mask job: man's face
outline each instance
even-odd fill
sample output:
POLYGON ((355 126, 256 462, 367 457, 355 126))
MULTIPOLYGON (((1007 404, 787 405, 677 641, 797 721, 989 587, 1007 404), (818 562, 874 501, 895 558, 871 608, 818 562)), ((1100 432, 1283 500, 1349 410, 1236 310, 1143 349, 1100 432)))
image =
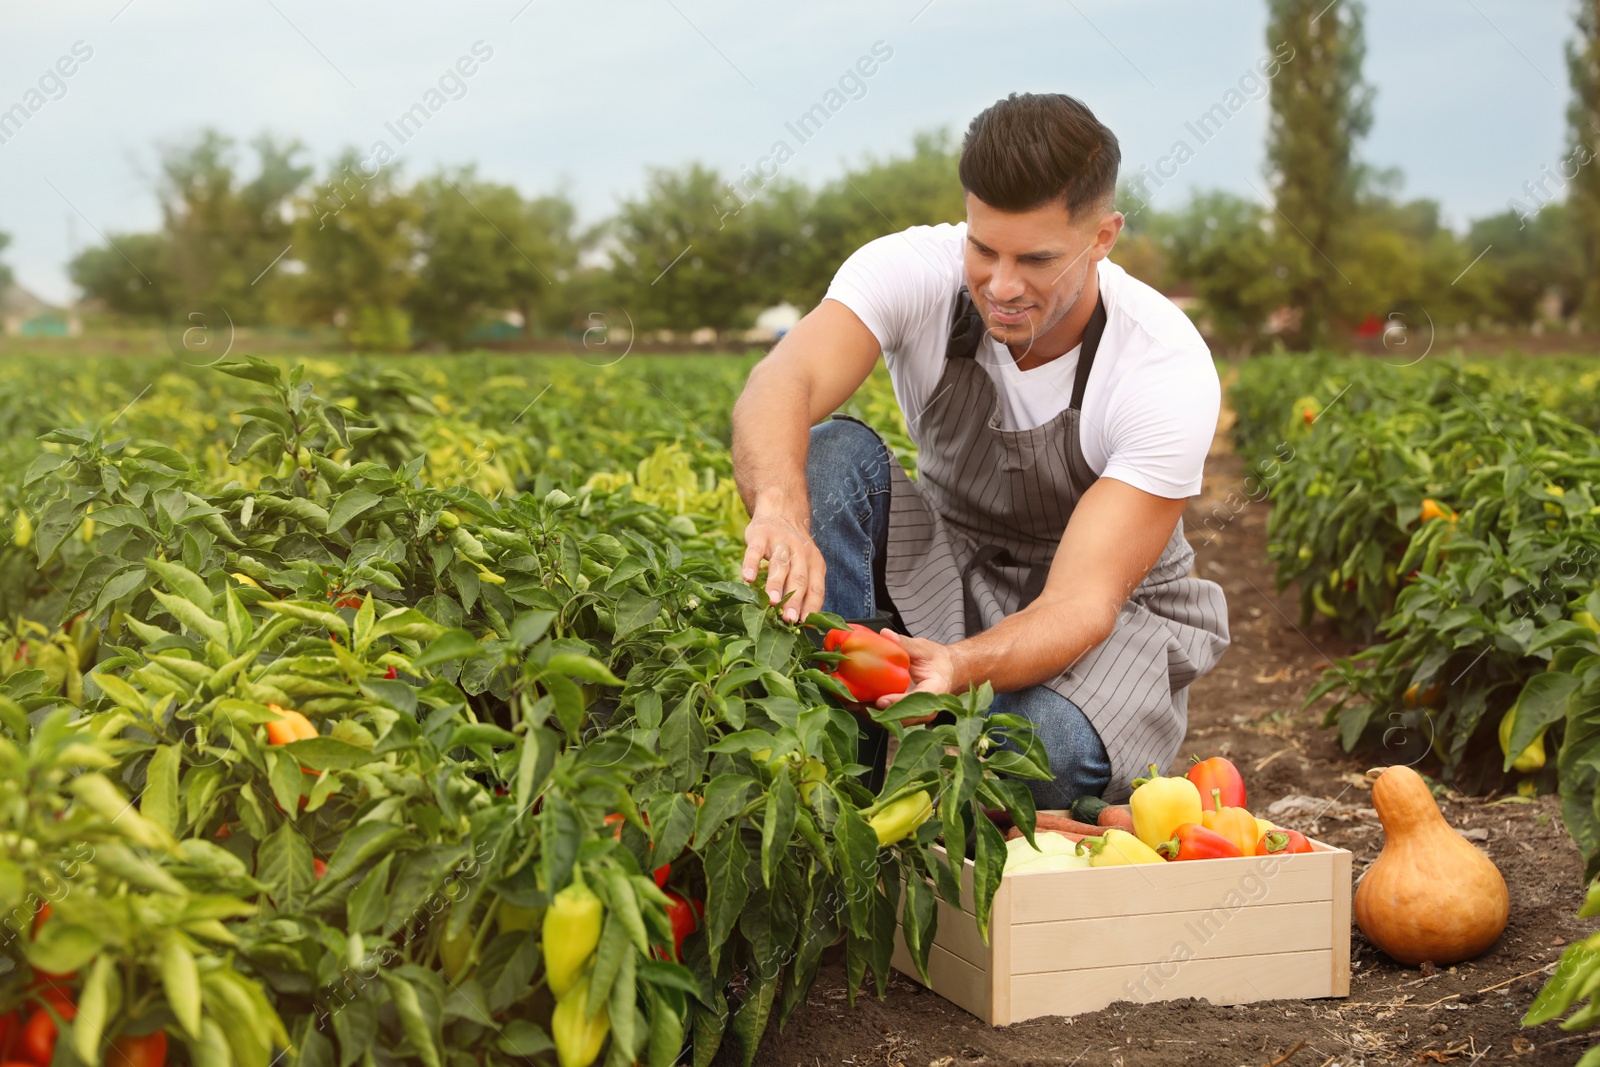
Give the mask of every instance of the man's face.
POLYGON ((969 193, 966 197, 968 224, 965 269, 969 291, 992 336, 1008 346, 1027 346, 1051 332, 1073 308, 1083 291, 1090 264, 1108 255, 1123 222, 1120 213, 1084 211, 1074 220, 1060 201, 1024 212, 1008 212, 993 208, 969 193))

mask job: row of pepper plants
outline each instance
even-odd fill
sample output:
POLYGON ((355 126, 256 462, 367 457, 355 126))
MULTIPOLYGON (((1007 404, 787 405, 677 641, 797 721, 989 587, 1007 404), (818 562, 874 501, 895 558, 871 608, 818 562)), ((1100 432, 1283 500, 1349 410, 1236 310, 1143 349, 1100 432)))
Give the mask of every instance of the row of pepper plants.
MULTIPOLYGON (((285 1053, 312 1067, 706 1064, 727 1044, 749 1064, 765 1029, 801 1007, 827 947, 841 945, 852 994, 870 977, 882 996, 898 927, 917 967, 925 970, 940 897, 986 918, 1007 850, 983 808, 1002 808, 1031 831, 1033 807, 1023 779, 1048 776, 1025 721, 984 714, 990 693, 919 698, 865 725, 811 635, 842 623, 823 615, 789 626, 747 585, 727 580, 736 551, 719 516, 694 513, 692 496, 646 501, 635 478, 592 479, 582 470, 510 469, 500 454, 429 477, 430 414, 443 408, 402 371, 359 369, 330 383, 340 403, 319 396, 305 370, 245 357, 209 372, 252 398, 192 436, 118 434, 125 411, 49 432, 4 486, 14 536, 5 551, 10 622, 0 688, 0 783, 7 840, 0 885, 12 935, 0 956, 0 1058, 48 1067, 155 1067, 168 1058, 202 1067, 267 1067, 285 1053), (878 779, 859 760, 861 737, 880 728, 899 738, 897 756, 878 779), (974 857, 973 888, 963 901, 958 861, 974 857), (897 718, 935 711, 936 724, 904 729, 897 718), (210 435, 231 435, 221 467, 210 435)), ((644 438, 631 461, 692 445, 644 438)))
MULTIPOLYGON (((1245 364, 1232 391, 1240 450, 1250 464, 1250 493, 1272 502, 1268 550, 1281 588, 1300 583, 1303 623, 1318 614, 1367 647, 1336 662, 1309 694, 1307 706, 1329 697, 1325 724, 1338 730, 1345 748, 1376 747, 1398 763, 1436 757, 1446 778, 1471 791, 1505 787, 1513 780, 1524 795, 1559 790, 1564 821, 1585 858, 1585 879, 1600 875, 1600 491, 1600 412, 1593 407, 1600 378, 1591 361, 1428 362, 1401 367, 1374 360, 1282 357, 1245 364)), ((1573 947, 1527 1017, 1532 1024, 1556 1017, 1600 986, 1599 935, 1573 947)), ((1582 1028, 1600 1021, 1600 1001, 1591 1001, 1568 1022, 1582 1028)), ((1600 914, 1600 890, 1582 914, 1600 914)))

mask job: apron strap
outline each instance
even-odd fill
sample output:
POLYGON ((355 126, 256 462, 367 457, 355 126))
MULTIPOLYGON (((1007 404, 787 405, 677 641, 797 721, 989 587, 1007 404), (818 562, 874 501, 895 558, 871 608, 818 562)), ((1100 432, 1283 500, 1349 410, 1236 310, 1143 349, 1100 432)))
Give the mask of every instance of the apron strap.
POLYGON ((1085 329, 1077 364, 1073 391, 1069 407, 1073 410, 1080 410, 1083 397, 1096 354, 1107 322, 1107 315, 1103 299, 1097 296, 1096 306, 1085 329))
POLYGON ((970 296, 968 289, 964 285, 959 292, 953 310, 950 333, 946 353, 946 359, 974 359, 981 341, 987 331, 986 327, 970 296))
MULTIPOLYGON (((980 547, 964 566, 961 574, 964 606, 965 637, 971 637, 985 629, 971 584, 972 573, 991 562, 1001 566, 1014 567, 1020 565, 1010 551, 1003 547, 991 544, 980 547)), ((1031 567, 1023 585, 1018 610, 1026 607, 1038 597, 1043 590, 1051 564, 1047 562, 1031 567)))
MULTIPOLYGON (((988 331, 971 298, 967 288, 963 287, 959 292, 953 309, 950 333, 946 351, 946 359, 975 359, 980 343, 988 331)), ((1074 410, 1080 409, 1088 380, 1107 321, 1104 301, 1097 295, 1096 306, 1085 329, 1075 372, 1073 391, 1069 407, 1074 410)))

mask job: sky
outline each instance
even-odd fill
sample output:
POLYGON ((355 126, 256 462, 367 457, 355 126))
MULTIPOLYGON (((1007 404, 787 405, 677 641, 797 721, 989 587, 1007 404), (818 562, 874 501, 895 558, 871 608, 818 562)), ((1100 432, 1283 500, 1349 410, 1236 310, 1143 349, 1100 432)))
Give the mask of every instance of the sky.
MULTIPOLYGON (((574 198, 584 222, 596 222, 641 188, 646 168, 703 161, 735 179, 786 140, 785 176, 820 184, 866 158, 904 152, 916 131, 943 128, 959 133, 976 112, 1011 91, 1062 91, 1083 99, 1122 141, 1125 176, 1151 166, 1155 207, 1177 207, 1197 188, 1261 197, 1266 100, 1252 98, 1252 71, 1271 54, 1264 3, 1253 0, 829 0, 759 6, 717 0, 454 0, 449 4, 404 0, 362 5, 311 0, 88 0, 47 4, 0 0, 0 123, 13 104, 35 109, 0 137, 0 230, 14 239, 3 255, 25 287, 56 303, 76 295, 65 268, 73 252, 112 234, 151 229, 159 222, 154 190, 158 145, 182 142, 210 126, 246 142, 263 132, 301 140, 319 167, 346 145, 370 154, 382 140, 412 178, 444 165, 476 164, 482 176, 537 194, 559 190, 574 198), (846 103, 802 144, 786 126, 842 85, 846 103), (1203 145, 1187 126, 1243 84, 1243 104, 1203 145), (388 127, 417 103, 439 105, 404 141, 388 127), (1180 139, 1194 151, 1180 167, 1169 158, 1180 139)), ((1367 5, 1367 80, 1376 88, 1375 124, 1359 151, 1362 161, 1403 171, 1405 195, 1437 199, 1454 225, 1498 211, 1562 158, 1568 89, 1563 49, 1572 27, 1567 0, 1387 0, 1367 5)))

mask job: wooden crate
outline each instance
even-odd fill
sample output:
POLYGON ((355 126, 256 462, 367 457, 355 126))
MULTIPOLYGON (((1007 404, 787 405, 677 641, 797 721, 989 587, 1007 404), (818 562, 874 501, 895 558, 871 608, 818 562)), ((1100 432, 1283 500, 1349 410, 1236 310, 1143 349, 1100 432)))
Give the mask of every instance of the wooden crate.
MULTIPOLYGON (((931 989, 992 1025, 1006 1025, 1045 1015, 1073 1015, 1097 1010, 1117 1001, 1149 1002, 1195 997, 1217 1004, 1348 996, 1353 858, 1348 851, 1316 843, 1313 853, 1005 875, 993 901, 989 944, 982 943, 973 914, 938 901, 937 935, 928 962, 931 989)), ((921 981, 900 937, 892 961, 898 970, 921 981)), ((965 862, 962 903, 970 910, 973 864, 965 862)))

